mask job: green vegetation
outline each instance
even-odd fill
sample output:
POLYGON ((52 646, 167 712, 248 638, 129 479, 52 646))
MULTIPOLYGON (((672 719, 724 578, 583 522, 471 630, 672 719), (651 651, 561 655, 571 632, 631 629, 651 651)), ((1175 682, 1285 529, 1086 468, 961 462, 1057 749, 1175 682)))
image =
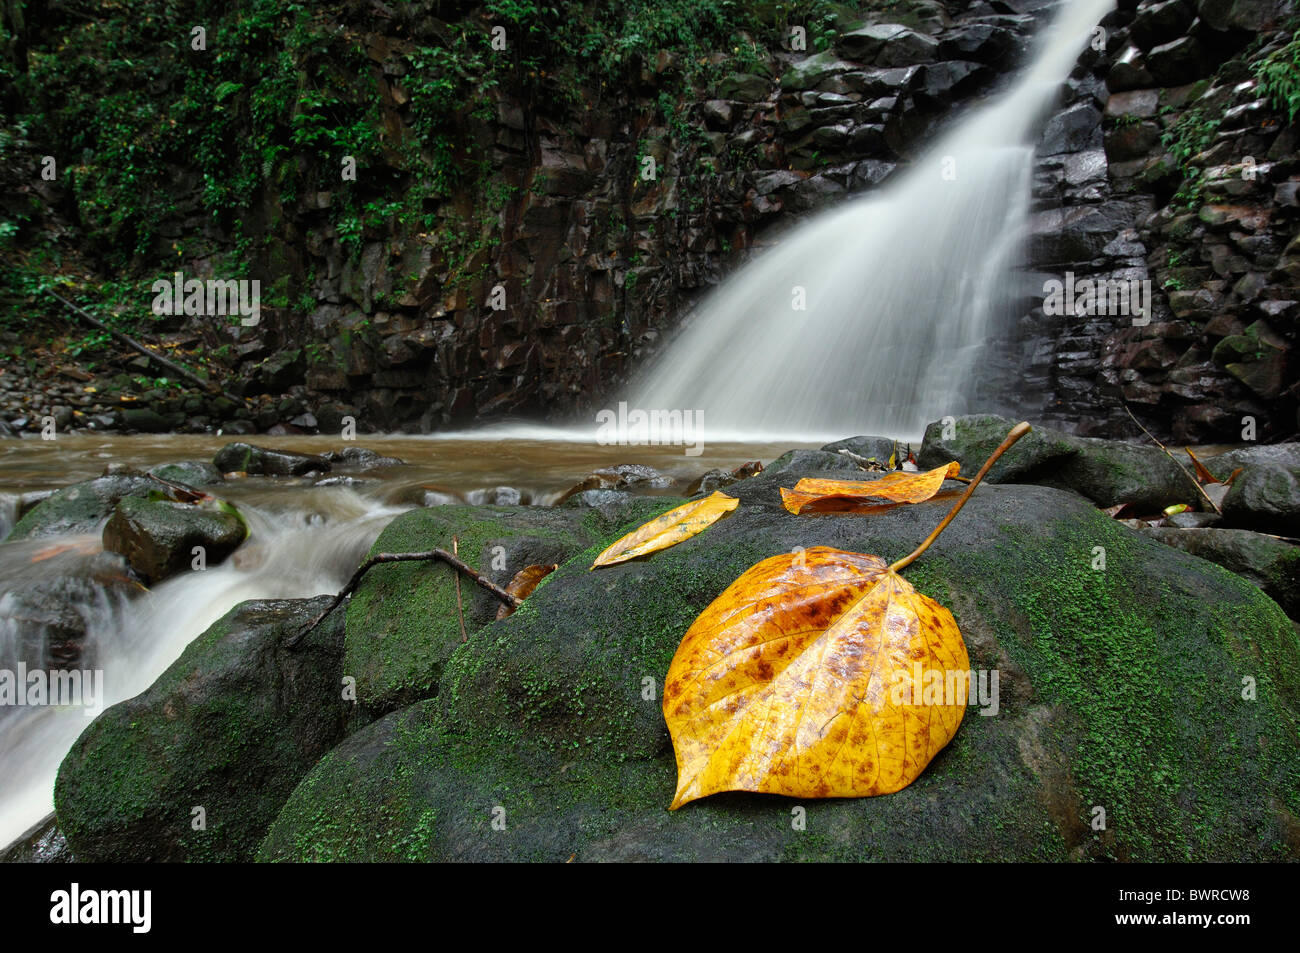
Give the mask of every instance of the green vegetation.
POLYGON ((1300 111, 1300 29, 1290 42, 1254 64, 1253 71, 1260 85, 1260 91, 1270 99, 1275 107, 1286 114, 1289 122, 1293 122, 1300 111))
MULTIPOLYGON (((248 278, 255 263, 263 276, 263 312, 272 322, 316 308, 314 277, 293 272, 289 221, 340 243, 355 265, 368 244, 381 240, 434 246, 454 288, 486 277, 501 215, 528 193, 547 194, 545 177, 496 170, 485 125, 498 123, 498 100, 523 105, 522 144, 534 139, 533 117, 623 102, 639 73, 658 71, 650 121, 665 126, 677 153, 708 151, 698 125, 688 120, 688 106, 704 90, 736 71, 764 73, 767 52, 788 44, 792 25, 805 26, 810 50, 823 49, 866 8, 889 9, 893 0, 816 0, 751 4, 730 0, 492 0, 429 14, 428 4, 397 2, 382 27, 369 23, 369 5, 247 0, 231 5, 210 0, 113 0, 90 7, 61 4, 28 17, 28 69, 0 61, 0 86, 12 89, 19 110, 0 124, 0 152, 17 157, 23 176, 49 153, 76 205, 74 234, 59 233, 36 194, 0 214, 0 328, 69 327, 66 313, 42 292, 50 276, 78 275, 65 293, 126 332, 148 337, 161 329, 145 307, 148 281, 203 259, 228 278, 248 278), (123 288, 101 287, 81 277, 106 272, 123 288), (504 28, 504 49, 494 41, 493 28, 504 28)), ((682 209, 697 209, 720 159, 684 158, 675 189, 682 209)), ((78 329, 65 345, 77 359, 95 359, 108 339, 78 329)), ((375 303, 388 307, 414 287, 407 284, 375 303)), ((629 234, 611 233, 610 251, 624 247, 629 234)), ((736 168, 756 159, 749 154, 725 157, 736 168)))

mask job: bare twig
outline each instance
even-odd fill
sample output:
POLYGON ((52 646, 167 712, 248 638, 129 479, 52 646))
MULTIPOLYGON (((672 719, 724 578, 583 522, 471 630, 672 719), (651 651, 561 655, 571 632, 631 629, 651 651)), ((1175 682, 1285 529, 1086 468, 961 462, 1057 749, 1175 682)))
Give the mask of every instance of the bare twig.
POLYGON ((345 586, 334 598, 330 605, 314 620, 285 644, 287 648, 293 649, 356 589, 366 572, 375 565, 409 561, 441 561, 473 580, 506 605, 517 608, 522 601, 480 574, 453 554, 441 549, 435 549, 424 552, 408 553, 381 553, 367 559, 356 571, 345 586))
POLYGON ((883 469, 882 465, 873 459, 863 457, 845 448, 841 448, 837 452, 851 460, 862 469, 869 471, 875 469, 883 469))
POLYGON ((1157 439, 1145 428, 1128 407, 1126 403, 1121 402, 1121 405, 1132 420, 1165 454, 1186 475, 1188 479, 1196 488, 1201 495, 1210 505, 1217 514, 1222 515, 1222 511, 1218 504, 1212 499, 1192 473, 1157 439))
MULTIPOLYGON (((468 642, 464 619, 459 572, 454 578, 458 618, 462 637, 461 641, 464 643, 468 642)), ((453 535, 453 554, 458 555, 458 537, 453 535)))

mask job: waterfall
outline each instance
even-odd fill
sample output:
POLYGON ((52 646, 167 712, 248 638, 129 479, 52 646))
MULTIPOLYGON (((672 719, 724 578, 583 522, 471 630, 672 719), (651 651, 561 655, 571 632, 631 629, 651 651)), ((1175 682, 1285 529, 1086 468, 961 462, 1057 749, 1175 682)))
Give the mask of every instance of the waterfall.
POLYGON ((985 345, 1002 328, 1022 290, 1016 275, 1029 211, 1036 133, 1060 88, 1114 0, 1067 0, 1041 37, 1029 67, 1003 95, 969 113, 908 168, 871 195, 841 204, 803 223, 726 280, 632 385, 627 403, 634 408, 700 411, 709 438, 736 434, 795 437, 868 433, 909 437, 919 435, 928 421, 967 411, 985 345), (795 310, 801 294, 807 308, 795 310))
MULTIPOLYGON (((145 691, 195 638, 239 602, 252 599, 293 599, 333 593, 341 588, 384 527, 402 508, 382 505, 343 488, 312 495, 311 502, 327 512, 265 510, 247 505, 240 508, 250 525, 250 540, 225 562, 204 571, 181 574, 126 602, 89 584, 78 588, 77 611, 86 624, 80 665, 103 671, 104 708, 145 691)), ((0 707, 0 849, 51 812, 54 781, 58 766, 75 740, 92 720, 82 708, 47 705, 39 707, 0 707)), ((0 577, 10 587, 37 573, 78 572, 56 558, 32 562, 51 547, 98 549, 98 536, 63 537, 7 543, 0 550, 0 577)), ((15 616, 9 605, 9 593, 0 590, 0 669, 15 670, 20 662, 33 669, 42 667, 45 647, 27 620, 15 616)))

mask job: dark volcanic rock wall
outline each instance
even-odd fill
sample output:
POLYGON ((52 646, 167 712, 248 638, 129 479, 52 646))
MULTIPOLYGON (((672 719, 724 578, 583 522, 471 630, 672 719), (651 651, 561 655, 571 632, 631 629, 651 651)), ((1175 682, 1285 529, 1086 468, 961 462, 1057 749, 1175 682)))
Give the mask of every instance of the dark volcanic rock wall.
MULTIPOLYGON (((766 228, 883 182, 952 108, 989 89, 1002 73, 1019 63, 1035 18, 979 4, 960 14, 962 3, 903 5, 906 25, 851 25, 823 53, 764 53, 711 88, 681 97, 664 92, 680 62, 671 49, 645 63, 625 91, 585 90, 580 103, 497 101, 494 116, 473 119, 472 135, 487 151, 505 201, 485 216, 476 195, 442 209, 445 232, 476 224, 479 238, 468 259, 453 262, 434 236, 369 234, 355 262, 331 236, 308 233, 305 268, 317 274, 309 334, 328 342, 333 359, 304 366, 310 396, 339 404, 321 422, 349 408, 372 427, 429 427, 504 414, 564 414, 592 406, 661 341, 695 299, 741 261, 766 228), (506 307, 495 311, 491 298, 499 287, 506 307), (645 177, 646 159, 654 159, 654 178, 645 177)), ((386 102, 401 103, 400 38, 386 37, 374 70, 386 102)), ((404 128, 404 111, 397 104, 386 114, 394 129, 404 128)))
POLYGON ((1086 53, 1070 82, 1071 94, 1051 122, 1040 151, 1031 260, 1040 281, 1074 271, 1076 278, 1150 280, 1154 297, 1150 323, 1139 327, 1123 315, 1046 316, 1040 306, 1021 319, 1021 376, 1003 396, 1003 405, 1086 434, 1135 434, 1121 401, 1154 429, 1186 442, 1281 438, 1296 433, 1297 369, 1290 351, 1295 343, 1300 247, 1295 238, 1300 175, 1295 128, 1263 92, 1253 66, 1291 40, 1295 27, 1293 4, 1274 0, 1126 2, 1107 21, 1106 54, 1086 53), (1243 433, 1247 415, 1255 420, 1255 436, 1243 433))
MULTIPOLYGON (((1049 0, 889 0, 838 16, 802 50, 750 39, 706 54, 666 45, 598 83, 535 50, 487 78, 430 133, 428 55, 493 27, 491 7, 433 0, 396 5, 350 0, 314 14, 324 45, 296 47, 289 75, 294 137, 314 137, 340 104, 373 110, 325 152, 292 151, 266 163, 247 206, 209 213, 192 155, 171 152, 152 246, 131 260, 136 277, 226 275, 227 258, 251 240, 248 273, 266 288, 261 326, 220 328, 204 317, 163 326, 173 344, 211 354, 227 387, 253 403, 154 389, 125 411, 76 384, 41 384, 46 406, 26 409, 104 428, 252 431, 280 424, 329 430, 350 414, 364 430, 425 430, 511 415, 559 417, 591 413, 658 347, 704 293, 780 232, 818 208, 885 183, 940 127, 1007 83, 1054 6, 1049 0), (340 180, 336 154, 371 136, 377 143, 353 180, 340 180), (308 114, 316 86, 342 96, 318 117, 308 114)), ((1187 440, 1240 440, 1242 416, 1254 416, 1260 438, 1287 436, 1296 430, 1295 315, 1300 311, 1296 132, 1256 79, 1257 64, 1289 41, 1296 25, 1290 0, 1120 0, 1101 47, 1083 53, 1039 142, 1023 314, 993 345, 979 404, 1091 434, 1132 434, 1122 399, 1155 430, 1187 440), (1151 280, 1155 292, 1151 322, 1138 327, 1125 315, 1048 315, 1041 306, 1044 281, 1074 278, 1151 280)), ((80 233, 99 210, 79 203, 75 177, 44 183, 36 170, 42 154, 60 151, 51 128, 6 129, 16 162, 4 170, 4 215, 38 207, 71 255, 63 268, 109 277, 112 242, 80 233)), ((51 1, 49 22, 27 44, 47 57, 83 10, 51 1)), ((11 378, 0 386, 5 401, 32 385, 11 378)), ((5 86, 0 99, 12 112, 17 86, 5 86)), ((238 88, 222 106, 248 108, 238 88)))

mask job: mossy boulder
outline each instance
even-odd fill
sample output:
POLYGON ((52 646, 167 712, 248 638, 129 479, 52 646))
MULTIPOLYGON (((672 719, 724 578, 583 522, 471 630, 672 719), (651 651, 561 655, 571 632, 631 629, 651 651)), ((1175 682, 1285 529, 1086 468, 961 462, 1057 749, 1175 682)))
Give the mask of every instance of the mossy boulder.
POLYGON ((145 498, 156 492, 166 493, 170 489, 165 483, 143 474, 113 474, 65 487, 45 498, 17 522, 5 541, 69 534, 96 532, 121 500, 128 497, 145 498))
POLYGON ((1300 535, 1300 466, 1258 464, 1246 466, 1233 482, 1222 504, 1224 518, 1232 524, 1290 536, 1300 535))
MULTIPOLYGON (((1144 512, 1158 511, 1177 502, 1194 502, 1198 494, 1187 475, 1159 448, 1096 438, 1084 438, 1037 426, 996 462, 987 479, 995 483, 1032 483, 1071 490, 1104 507, 1128 502, 1144 512)), ((997 415, 969 415, 929 424, 917 460, 923 470, 954 460, 961 463, 964 476, 973 476, 1017 422, 997 415)))
POLYGON ((104 710, 76 741, 59 768, 54 795, 59 826, 78 860, 112 862, 167 861, 241 861, 250 859, 282 804, 310 767, 343 738, 351 705, 342 698, 342 619, 335 614, 318 627, 292 652, 283 643, 323 610, 329 598, 306 600, 245 602, 233 608, 190 645, 145 693, 104 710), (205 829, 196 829, 195 808, 202 808, 205 829))
MULTIPOLYGON (((500 604, 492 595, 466 578, 460 579, 461 611, 457 609, 455 571, 441 562, 379 564, 367 573, 348 605, 345 672, 357 679, 358 703, 373 713, 385 712, 435 694, 445 662, 462 643, 461 610, 467 635, 494 621, 500 604)), ((589 509, 491 506, 439 506, 410 511, 393 520, 379 536, 369 554, 417 552, 438 548, 451 552, 455 537, 461 558, 503 588, 525 565, 562 563, 611 523, 663 508, 663 500, 626 497, 607 507, 589 509)))
POLYGON ((119 502, 104 529, 102 539, 105 550, 123 555, 131 567, 146 584, 153 585, 194 565, 195 548, 202 548, 204 566, 216 565, 232 553, 247 537, 247 525, 233 509, 216 509, 185 503, 129 497, 119 502))
POLYGON ((1242 529, 1153 527, 1144 531, 1155 539, 1210 561, 1242 576, 1258 586, 1272 598, 1294 619, 1300 619, 1300 546, 1274 536, 1242 529))
POLYGON ((954 740, 910 787, 886 797, 815 801, 742 793, 712 796, 669 813, 677 772, 659 696, 670 659, 695 617, 750 565, 774 554, 822 544, 897 560, 938 524, 949 503, 928 502, 870 515, 792 516, 781 509, 777 488, 798 476, 845 477, 843 470, 766 473, 728 488, 742 505, 702 534, 643 559, 589 572, 593 555, 628 526, 613 527, 553 573, 513 616, 479 630, 447 660, 437 697, 394 712, 352 736, 308 773, 270 829, 259 854, 263 860, 1064 860, 1257 860, 1295 857, 1300 790, 1296 708, 1300 700, 1300 642, 1277 605, 1240 577, 1129 530, 1071 494, 1032 485, 983 486, 936 544, 903 575, 953 611, 977 669, 999 673, 998 714, 968 713, 954 740), (1246 677, 1255 680, 1257 698, 1242 699, 1246 677), (793 824, 795 807, 807 810, 804 830, 793 824), (1105 809, 1105 828, 1093 829, 1098 807, 1105 809))
POLYGON ((807 57, 792 65, 780 78, 780 86, 782 90, 788 91, 792 90, 796 91, 810 89, 826 78, 837 74, 853 71, 855 65, 838 60, 832 51, 827 50, 807 57))

